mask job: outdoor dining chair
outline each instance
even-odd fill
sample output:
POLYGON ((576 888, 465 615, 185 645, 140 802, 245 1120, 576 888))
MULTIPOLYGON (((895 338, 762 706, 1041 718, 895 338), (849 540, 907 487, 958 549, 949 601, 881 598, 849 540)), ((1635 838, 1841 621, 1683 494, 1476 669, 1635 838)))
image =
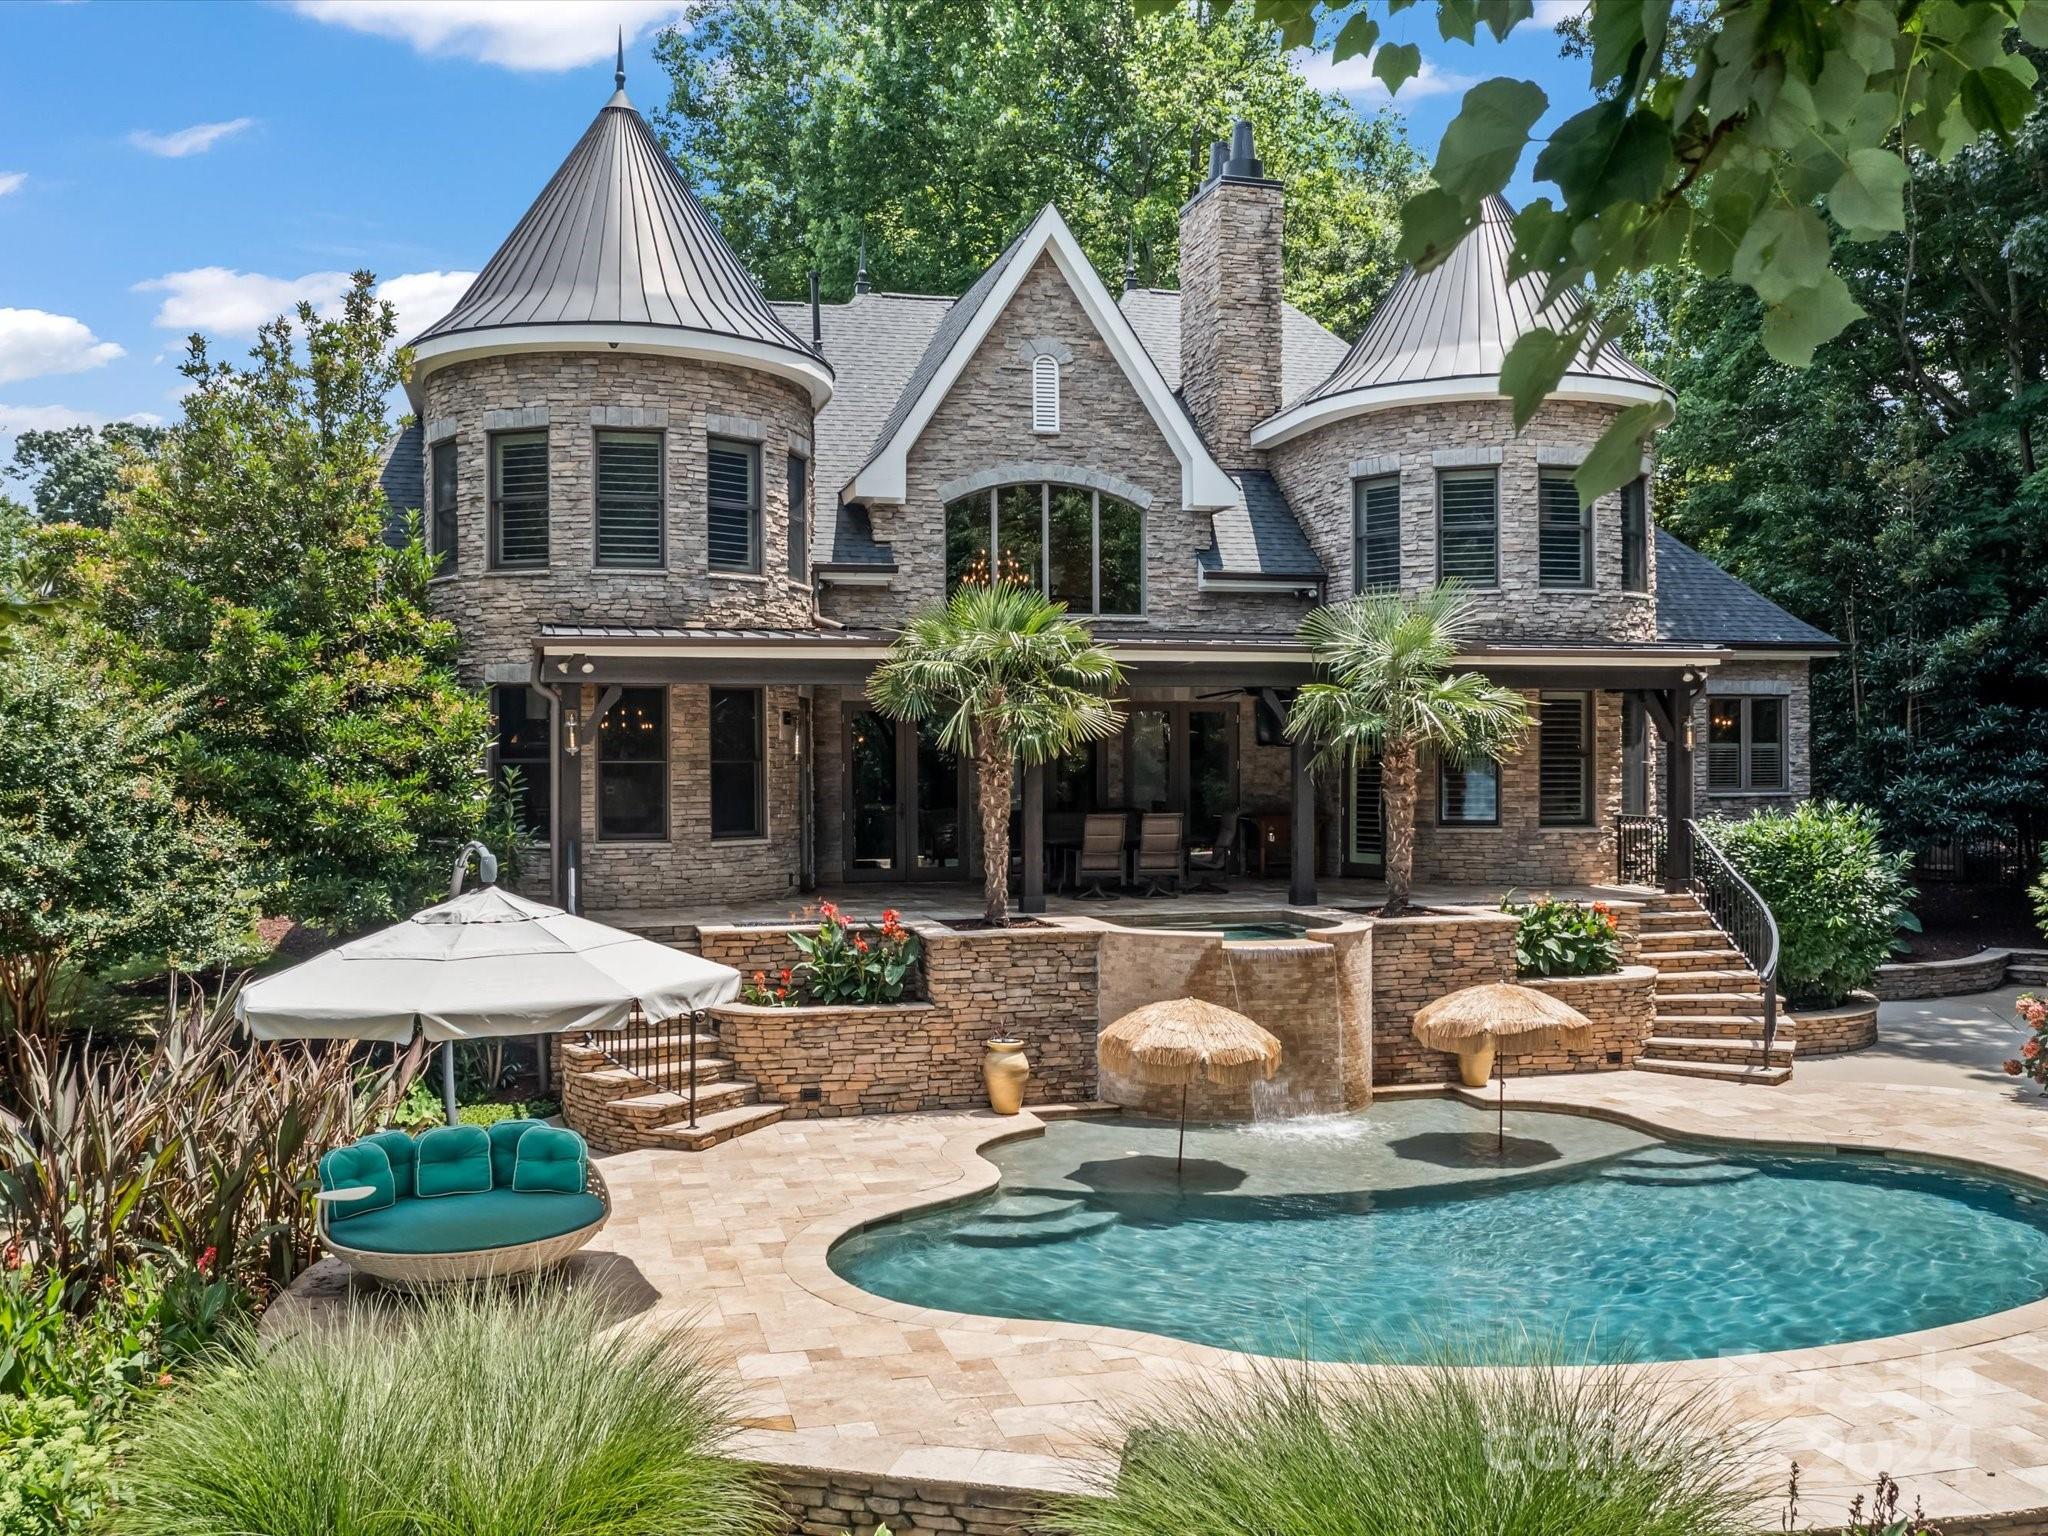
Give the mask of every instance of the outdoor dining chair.
POLYGON ((1124 877, 1124 840, 1126 819, 1123 813, 1094 813, 1087 816, 1083 825, 1081 848, 1076 863, 1076 881, 1082 897, 1106 898, 1109 893, 1104 888, 1108 883, 1122 884, 1124 877))
POLYGON ((1186 874, 1185 819, 1182 813, 1146 813, 1141 817, 1139 839, 1134 868, 1134 880, 1145 882, 1145 895, 1168 895, 1177 897, 1186 874), (1162 890, 1162 881, 1171 888, 1162 890))
POLYGON ((1189 853, 1186 862, 1187 872, 1200 874, 1204 877, 1190 889, 1198 892, 1228 893, 1229 887, 1218 878, 1229 875, 1235 855, 1239 831, 1240 810, 1233 805, 1220 821, 1212 846, 1206 853, 1189 853))

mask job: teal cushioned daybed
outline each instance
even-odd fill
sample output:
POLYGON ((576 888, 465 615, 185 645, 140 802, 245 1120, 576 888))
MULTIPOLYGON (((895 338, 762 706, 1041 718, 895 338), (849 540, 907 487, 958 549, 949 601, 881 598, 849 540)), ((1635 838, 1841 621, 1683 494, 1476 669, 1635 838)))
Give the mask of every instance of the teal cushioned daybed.
POLYGON ((579 1135, 538 1121, 511 1121, 489 1127, 437 1127, 414 1139, 387 1130, 327 1153, 320 1161, 321 1189, 367 1189, 355 1199, 320 1201, 320 1234, 327 1248, 359 1271, 399 1285, 434 1284, 532 1272, 561 1262, 588 1242, 609 1218, 609 1194, 579 1135))

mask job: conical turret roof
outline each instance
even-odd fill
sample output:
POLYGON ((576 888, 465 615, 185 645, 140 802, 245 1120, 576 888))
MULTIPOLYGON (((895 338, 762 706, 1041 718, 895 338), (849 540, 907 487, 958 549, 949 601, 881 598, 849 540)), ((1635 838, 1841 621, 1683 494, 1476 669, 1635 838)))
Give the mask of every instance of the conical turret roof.
MULTIPOLYGON (((1585 300, 1574 290, 1544 308, 1540 276, 1509 277, 1514 211, 1504 198, 1486 198, 1479 224, 1442 263, 1424 274, 1407 267, 1374 312, 1367 328, 1326 380, 1265 423, 1254 441, 1277 443, 1324 420, 1391 405, 1496 397, 1498 373, 1509 350, 1522 335, 1540 326, 1561 330, 1581 314, 1585 300)), ((1567 372, 1553 397, 1625 404, 1669 396, 1667 387, 1610 343, 1590 345, 1567 372)))
POLYGON ((803 376, 829 395, 830 370, 778 318, 623 90, 623 68, 620 85, 512 232, 452 310, 413 342, 423 362, 453 353, 496 350, 490 343, 527 350, 545 349, 551 335, 567 346, 607 345, 716 354, 733 353, 779 372, 803 376))

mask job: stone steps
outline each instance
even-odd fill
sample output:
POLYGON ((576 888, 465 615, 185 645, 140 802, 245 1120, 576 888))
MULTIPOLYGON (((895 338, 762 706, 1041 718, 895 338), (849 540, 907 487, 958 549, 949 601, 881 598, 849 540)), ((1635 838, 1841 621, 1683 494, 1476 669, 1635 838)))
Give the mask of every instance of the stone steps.
MULTIPOLYGON (((1761 1039, 1764 1023, 1762 1012, 1717 1014, 1703 1013, 1667 1013, 1660 1009, 1654 1016, 1654 1030, 1659 1035, 1692 1039, 1761 1039)), ((1796 1039, 1796 1023, 1790 1016, 1780 1013, 1774 1038, 1781 1040, 1796 1039)))
POLYGON ((1673 955, 1695 952, 1736 953, 1719 928, 1708 927, 1676 927, 1645 931, 1640 934, 1640 948, 1645 957, 1673 955))
POLYGON ((1757 973, 1690 893, 1662 893, 1648 900, 1639 921, 1640 959, 1657 972, 1652 1032, 1636 1061, 1637 1069, 1714 1080, 1770 1085, 1789 1080, 1796 1047, 1791 1018, 1781 1013, 1780 1025, 1768 1054, 1762 1044, 1764 996, 1757 973))
POLYGON ((1635 1069, 1671 1075, 1677 1075, 1742 1084, 1774 1086, 1789 1080, 1792 1074, 1791 1065, 1757 1066, 1701 1061, 1657 1060, 1638 1057, 1635 1069))
MULTIPOLYGON (((661 1127, 688 1115, 690 1100, 688 1093, 669 1089, 658 1089, 612 1100, 606 1108, 613 1116, 637 1130, 661 1127)), ((699 1121, 708 1113, 758 1103, 757 1085, 743 1080, 699 1085, 695 1096, 699 1121)))
POLYGON ((748 1103, 706 1113, 701 1105, 695 1128, 682 1121, 656 1127, 648 1136, 649 1144, 680 1151, 701 1152, 753 1131, 778 1122, 784 1118, 785 1108, 781 1104, 748 1103))
MULTIPOLYGON (((1646 1039, 1638 1061, 1693 1062, 1731 1062, 1753 1064, 1767 1060, 1761 1032, 1755 1037, 1703 1037, 1656 1034, 1646 1039)), ((1774 1038, 1768 1054, 1769 1062, 1790 1064, 1796 1048, 1793 1040, 1781 1035, 1774 1038)))

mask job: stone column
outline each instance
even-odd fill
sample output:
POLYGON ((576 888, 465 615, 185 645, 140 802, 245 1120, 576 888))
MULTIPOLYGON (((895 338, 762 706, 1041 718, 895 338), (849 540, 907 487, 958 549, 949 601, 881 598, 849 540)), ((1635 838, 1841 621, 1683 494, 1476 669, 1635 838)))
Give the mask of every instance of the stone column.
POLYGON ((1046 911, 1044 884, 1044 763, 1030 763, 1023 767, 1020 820, 1022 871, 1019 909, 1027 914, 1046 911))
POLYGON ((1297 739, 1290 744, 1291 814, 1291 859, 1289 903, 1297 906, 1314 905, 1318 900, 1316 884, 1316 830, 1314 781, 1309 772, 1311 749, 1305 741, 1297 739))

